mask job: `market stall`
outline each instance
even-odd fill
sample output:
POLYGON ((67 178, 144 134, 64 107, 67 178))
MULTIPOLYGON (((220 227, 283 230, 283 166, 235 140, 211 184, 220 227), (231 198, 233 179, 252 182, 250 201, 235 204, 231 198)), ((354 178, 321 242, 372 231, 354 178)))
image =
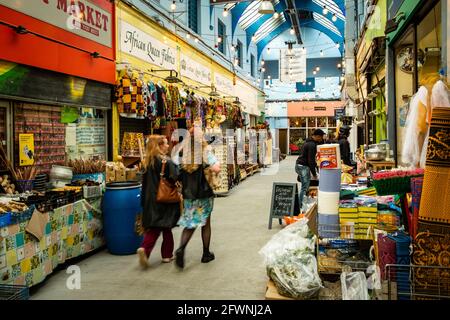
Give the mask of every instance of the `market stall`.
POLYGON ((450 288, 448 256, 448 239, 449 229, 448 212, 450 180, 448 172, 448 160, 450 156, 448 145, 450 114, 449 91, 445 83, 437 78, 429 87, 428 95, 433 96, 431 110, 427 113, 420 100, 412 104, 406 125, 413 132, 403 148, 416 151, 403 158, 411 161, 401 166, 383 169, 365 165, 369 159, 374 162, 385 160, 390 146, 373 145, 368 152, 360 153, 358 170, 341 164, 339 145, 322 145, 318 147, 319 185, 315 215, 307 215, 317 223, 317 233, 315 228, 305 229, 302 214, 295 219, 285 219, 289 225, 273 238, 262 250, 268 269, 268 275, 272 282, 268 286, 268 298, 284 299, 288 298, 303 299, 362 299, 405 300, 450 299, 450 288), (276 256, 275 251, 276 246, 281 246, 280 251, 297 248, 297 251, 275 261, 267 261, 268 257, 276 256), (306 239, 312 239, 308 232, 315 232, 314 248, 308 248, 306 239), (316 261, 310 261, 302 256, 311 250, 315 252, 316 261), (273 285, 282 296, 274 296, 273 285), (293 245, 292 241, 298 241, 298 248, 293 245), (289 239, 291 244, 281 245, 289 239), (425 113, 416 112, 422 107, 425 113), (419 134, 429 132, 429 136, 419 134), (426 122, 427 116, 432 121, 426 122), (314 281, 318 275, 320 280, 314 281), (314 292, 311 296, 305 294, 314 292))
POLYGON ((36 173, 45 170, 38 165, 17 168, 13 167, 5 155, 4 150, 0 146, 1 164, 7 174, 2 176, 2 188, 4 193, 0 195, 0 283, 4 284, 32 286, 42 282, 59 265, 64 263, 69 259, 77 257, 104 246, 101 204, 104 181, 104 161, 84 160, 76 160, 68 161, 65 166, 52 166, 49 176, 50 182, 35 180, 36 173), (41 183, 39 192, 33 187, 41 183))

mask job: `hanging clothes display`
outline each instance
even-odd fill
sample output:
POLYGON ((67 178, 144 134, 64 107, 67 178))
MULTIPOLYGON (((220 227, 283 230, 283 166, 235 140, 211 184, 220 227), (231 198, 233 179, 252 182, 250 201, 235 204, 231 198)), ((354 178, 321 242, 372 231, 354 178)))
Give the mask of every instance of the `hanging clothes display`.
POLYGON ((124 116, 136 116, 138 112, 142 112, 143 108, 142 81, 127 73, 117 80, 116 84, 115 95, 119 113, 124 116))
POLYGON ((409 112, 406 121, 405 137, 406 137, 402 152, 402 160, 404 163, 415 167, 419 165, 424 142, 427 131, 428 130, 426 122, 427 117, 428 95, 428 91, 426 87, 422 85, 411 100, 409 112))

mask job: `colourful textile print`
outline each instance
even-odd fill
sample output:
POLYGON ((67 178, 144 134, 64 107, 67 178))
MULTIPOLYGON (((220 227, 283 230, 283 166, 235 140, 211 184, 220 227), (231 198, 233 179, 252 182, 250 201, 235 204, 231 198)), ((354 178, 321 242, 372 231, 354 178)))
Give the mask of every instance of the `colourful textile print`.
POLYGON ((412 257, 412 264, 418 266, 425 266, 423 267, 414 267, 414 281, 415 293, 421 297, 420 294, 429 295, 426 299, 437 299, 438 295, 450 297, 450 226, 445 224, 419 222, 418 227, 418 232, 414 241, 414 249, 412 257))
POLYGON ((419 214, 419 220, 438 223, 450 224, 450 108, 434 108, 431 122, 424 181, 419 214))
POLYGON ((134 78, 129 79, 128 75, 125 75, 117 81, 115 95, 119 113, 135 113, 139 111, 141 112, 143 107, 142 81, 138 79, 134 78))
POLYGON ((208 218, 211 214, 213 209, 214 202, 214 198, 212 196, 211 198, 197 199, 184 199, 183 203, 184 207, 183 213, 178 223, 180 227, 181 226, 189 229, 193 229, 205 225, 208 218))
POLYGON ((419 214, 421 195, 422 195, 423 181, 424 181, 423 177, 419 177, 415 178, 411 178, 412 199, 412 209, 413 219, 411 228, 410 232, 412 237, 413 237, 414 239, 417 234, 417 227, 419 214))
POLYGON ((44 235, 40 241, 25 231, 28 221, 6 227, 0 229, 0 284, 33 286, 43 281, 60 264, 65 263, 68 259, 77 257, 94 250, 104 245, 101 211, 100 210, 101 198, 89 203, 84 199, 43 214, 47 221, 44 235))

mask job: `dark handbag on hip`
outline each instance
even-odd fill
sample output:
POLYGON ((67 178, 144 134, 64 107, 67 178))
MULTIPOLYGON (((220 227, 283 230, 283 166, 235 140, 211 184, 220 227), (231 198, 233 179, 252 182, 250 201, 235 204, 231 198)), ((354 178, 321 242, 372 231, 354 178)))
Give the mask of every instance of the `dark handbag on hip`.
POLYGON ((156 198, 156 202, 161 203, 177 203, 181 202, 181 195, 178 190, 177 186, 164 177, 165 168, 166 160, 162 160, 162 166, 160 176, 160 181, 158 187, 156 198))

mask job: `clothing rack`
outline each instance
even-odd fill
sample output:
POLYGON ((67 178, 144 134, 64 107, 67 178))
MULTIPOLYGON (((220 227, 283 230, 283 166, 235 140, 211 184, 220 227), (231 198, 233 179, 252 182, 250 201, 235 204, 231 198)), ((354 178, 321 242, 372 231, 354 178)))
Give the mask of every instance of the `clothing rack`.
MULTIPOLYGON (((143 71, 137 68, 133 67, 132 67, 130 63, 122 62, 118 62, 115 64, 122 65, 126 65, 126 69, 129 70, 134 71, 140 74, 144 74, 149 76, 153 78, 157 78, 165 81, 165 78, 155 74, 148 71, 143 71)), ((210 95, 207 92, 200 90, 196 87, 191 85, 189 85, 183 82, 181 85, 183 89, 189 88, 188 89, 195 93, 199 93, 203 94, 206 96, 210 95)), ((120 71, 124 69, 119 70, 120 71)))

